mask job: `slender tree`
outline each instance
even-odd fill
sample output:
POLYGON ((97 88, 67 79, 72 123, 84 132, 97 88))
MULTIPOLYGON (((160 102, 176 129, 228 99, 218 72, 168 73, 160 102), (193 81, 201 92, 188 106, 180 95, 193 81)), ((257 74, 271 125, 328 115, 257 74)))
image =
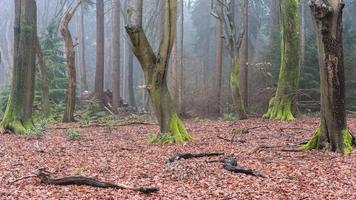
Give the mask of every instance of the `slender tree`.
POLYGON ((120 14, 121 16, 120 0, 114 0, 113 3, 113 32, 114 30, 113 37, 113 56, 112 77, 112 108, 114 112, 117 112, 117 110, 120 105, 121 100, 120 91, 121 86, 120 83, 120 14))
POLYGON ((104 0, 96 0, 96 62, 95 83, 95 98, 101 103, 103 102, 104 84, 104 0))
MULTIPOLYGON (((223 42, 222 31, 223 27, 222 22, 222 18, 217 16, 216 20, 215 29, 215 57, 214 76, 213 74, 214 80, 214 91, 215 89, 214 96, 214 105, 213 112, 219 114, 220 114, 221 110, 221 83, 222 63, 222 50, 223 42)), ((217 10, 221 12, 222 8, 222 4, 221 6, 220 3, 215 4, 217 10)))
POLYGON ((41 102, 42 112, 43 116, 48 117, 50 113, 49 96, 49 91, 46 65, 45 62, 43 54, 39 41, 38 37, 36 37, 36 55, 39 67, 41 82, 40 80, 41 92, 41 102))
POLYGON ((164 2, 165 4, 164 25, 163 34, 157 55, 155 55, 150 45, 142 28, 142 0, 130 0, 128 3, 128 7, 127 11, 128 15, 128 22, 126 29, 131 39, 134 53, 138 59, 144 72, 144 75, 148 92, 150 96, 154 110, 160 125, 160 133, 151 142, 156 142, 171 143, 184 141, 192 139, 191 138, 177 114, 167 86, 167 66, 169 57, 174 41, 176 30, 176 22, 177 0, 168 0, 164 2))
POLYGON ((20 134, 24 134, 29 129, 33 128, 32 110, 34 95, 35 70, 36 58, 37 25, 37 15, 36 0, 15 0, 15 10, 14 33, 14 43, 13 70, 12 87, 10 97, 9 97, 6 109, 1 125, 5 129, 20 134))
POLYGON ((243 3, 242 11, 243 17, 243 28, 244 32, 241 44, 240 58, 241 62, 240 75, 239 73, 240 79, 241 97, 243 101, 245 109, 249 108, 248 107, 248 12, 249 2, 248 0, 244 0, 243 3))
POLYGON ((76 4, 71 8, 66 11, 63 16, 60 23, 60 30, 64 39, 65 53, 67 61, 67 67, 68 83, 66 95, 66 107, 63 118, 63 122, 73 122, 74 120, 75 101, 76 87, 76 79, 75 56, 75 52, 71 34, 69 30, 68 25, 74 14, 76 10, 79 6, 82 0, 78 0, 76 4))
POLYGON ((225 41, 225 45, 228 50, 232 65, 232 69, 230 73, 230 86, 234 108, 237 112, 240 119, 246 119, 247 117, 243 100, 241 96, 240 87, 240 79, 239 81, 240 73, 240 60, 239 53, 243 36, 244 36, 244 30, 241 31, 241 34, 237 34, 237 29, 235 15, 235 8, 234 1, 224 0, 226 1, 216 1, 217 3, 216 9, 212 11, 212 15, 223 22, 223 33, 222 35, 225 41))
POLYGON ((80 7, 80 18, 79 37, 79 74, 80 80, 81 92, 87 91, 88 89, 87 80, 86 71, 85 48, 85 35, 84 16, 84 3, 82 3, 80 7))
POLYGON ((311 0, 310 3, 314 27, 316 34, 320 72, 320 88, 321 92, 320 125, 309 142, 301 148, 306 150, 313 149, 324 149, 332 151, 339 152, 346 154, 352 150, 352 136, 347 128, 345 113, 345 91, 344 68, 342 29, 342 14, 344 3, 339 0, 311 0))
POLYGON ((294 118, 292 111, 292 99, 298 87, 300 72, 300 49, 299 26, 299 14, 298 0, 284 0, 280 2, 280 18, 281 22, 280 26, 281 34, 281 64, 280 68, 278 84, 277 89, 275 96, 270 99, 268 111, 263 117, 266 118, 281 120, 293 120, 294 118))

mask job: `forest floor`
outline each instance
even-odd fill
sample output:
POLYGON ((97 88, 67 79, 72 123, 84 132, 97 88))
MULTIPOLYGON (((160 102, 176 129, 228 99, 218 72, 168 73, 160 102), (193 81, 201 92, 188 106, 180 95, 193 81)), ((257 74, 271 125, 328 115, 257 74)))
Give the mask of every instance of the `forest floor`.
MULTIPOLYGON (((78 136, 69 136, 62 124, 49 124, 45 130, 45 136, 41 139, 37 139, 7 134, 0 135, 0 199, 275 199, 356 199, 356 149, 350 155, 344 156, 336 153, 315 151, 305 152, 286 151, 285 145, 293 145, 310 138, 318 123, 318 118, 306 118, 288 122, 258 119, 253 119, 238 121, 185 120, 187 128, 194 138, 192 142, 173 145, 151 145, 147 143, 148 134, 158 131, 158 125, 133 125, 109 127, 80 127, 78 136), (42 183, 35 177, 12 182, 20 177, 29 175, 40 168, 45 168, 56 177, 60 177, 78 175, 92 177, 105 181, 135 186, 159 187, 159 192, 149 195, 142 194, 134 191, 113 189, 104 189, 87 186, 68 186, 46 185, 42 183), (240 165, 256 170, 266 176, 265 178, 233 173, 224 169, 221 163, 208 163, 204 161, 222 159, 223 156, 212 158, 197 158, 177 161, 170 164, 164 164, 171 156, 179 152, 199 153, 204 152, 222 152, 226 155, 233 154, 240 165), (256 127, 245 133, 236 133, 235 139, 239 142, 229 142, 217 137, 220 136, 230 140, 234 128, 238 130, 243 127, 247 128, 256 127)), ((347 120, 351 132, 356 133, 356 119, 352 118, 347 120)), ((72 127, 80 124, 65 124, 72 127)))

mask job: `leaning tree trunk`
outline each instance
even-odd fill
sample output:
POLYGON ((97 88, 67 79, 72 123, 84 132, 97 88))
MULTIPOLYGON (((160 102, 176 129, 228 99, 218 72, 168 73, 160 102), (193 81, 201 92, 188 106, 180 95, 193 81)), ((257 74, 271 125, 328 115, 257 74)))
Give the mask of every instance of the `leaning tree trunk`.
POLYGON ((172 49, 176 31, 176 18, 177 0, 169 0, 165 1, 165 16, 163 36, 161 40, 158 55, 155 55, 150 45, 142 28, 142 0, 132 0, 128 2, 128 7, 127 11, 128 15, 128 24, 126 28, 132 42, 134 54, 137 56, 143 70, 148 92, 150 96, 154 110, 160 125, 160 134, 156 137, 152 138, 151 142, 168 143, 172 143, 190 140, 191 136, 187 132, 182 122, 179 118, 174 107, 171 96, 168 90, 167 83, 167 72, 169 55, 172 49))
POLYGON ((73 122, 74 120, 75 101, 76 87, 76 80, 75 57, 75 52, 74 48, 71 34, 68 28, 68 25, 71 19, 82 0, 78 0, 77 4, 71 9, 66 12, 62 18, 60 25, 60 29, 63 37, 64 39, 65 53, 67 60, 68 85, 66 95, 66 107, 63 118, 63 122, 73 122))
POLYGON ((284 0, 280 2, 280 13, 281 23, 280 27, 281 31, 281 64, 278 83, 277 90, 275 96, 270 99, 269 106, 267 113, 262 117, 267 118, 281 120, 293 120, 292 108, 293 104, 292 99, 297 89, 299 81, 300 73, 300 49, 299 26, 299 17, 298 1, 294 0, 284 0))
POLYGON ((33 128, 32 114, 32 110, 34 95, 35 69, 36 55, 36 50, 37 30, 37 12, 35 0, 15 0, 15 12, 14 33, 14 37, 13 76, 11 93, 7 105, 3 120, 2 119, 1 126, 5 129, 20 134, 24 134, 29 129, 33 128))
POLYGON ((40 45, 38 37, 36 39, 36 52, 39 68, 41 79, 40 83, 41 87, 41 100, 42 106, 41 104, 42 110, 41 109, 43 116, 48 117, 50 113, 49 100, 49 91, 46 66, 44 59, 43 53, 40 45))
POLYGON ((343 52, 342 29, 342 12, 344 4, 337 0, 311 0, 310 3, 316 36, 320 71, 321 100, 320 127, 317 129, 312 138, 306 145, 301 148, 306 150, 313 149, 324 149, 332 151, 339 152, 346 154, 352 150, 352 136, 347 128, 345 116, 345 92, 344 69, 343 52))
POLYGON ((115 113, 119 112, 118 111, 118 106, 119 108, 121 100, 120 93, 120 11, 120 0, 114 0, 113 3, 113 29, 114 33, 113 38, 113 56, 112 77, 112 108, 115 113))

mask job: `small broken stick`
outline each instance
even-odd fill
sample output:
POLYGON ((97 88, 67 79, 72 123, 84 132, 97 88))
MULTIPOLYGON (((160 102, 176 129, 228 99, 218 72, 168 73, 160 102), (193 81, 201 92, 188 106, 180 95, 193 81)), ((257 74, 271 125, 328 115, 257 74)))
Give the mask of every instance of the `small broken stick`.
POLYGON ((243 173, 249 175, 265 178, 265 176, 264 176, 260 173, 255 170, 247 168, 242 167, 238 165, 236 159, 231 156, 228 156, 223 159, 223 165, 224 169, 225 169, 232 172, 237 173, 243 173))
POLYGON ((38 173, 36 173, 37 177, 41 180, 41 182, 46 184, 61 185, 86 185, 94 187, 105 188, 126 189, 140 192, 146 194, 150 194, 158 191, 159 189, 154 187, 144 188, 146 187, 141 187, 137 188, 120 184, 115 184, 113 183, 100 181, 96 179, 87 177, 79 176, 74 176, 59 178, 53 178, 48 172, 43 169, 39 169, 38 173))
POLYGON ((166 161, 166 165, 168 163, 172 163, 181 159, 188 159, 195 158, 206 157, 219 156, 225 154, 223 153, 199 153, 195 154, 191 153, 177 153, 174 155, 166 161))

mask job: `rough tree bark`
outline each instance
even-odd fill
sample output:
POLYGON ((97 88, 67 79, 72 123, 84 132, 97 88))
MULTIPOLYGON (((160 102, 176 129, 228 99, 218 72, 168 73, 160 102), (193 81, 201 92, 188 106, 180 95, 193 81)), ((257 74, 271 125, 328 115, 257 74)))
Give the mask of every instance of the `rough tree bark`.
POLYGON ((281 23, 280 27, 281 31, 281 64, 278 83, 277 90, 275 96, 270 99, 269 106, 267 113, 262 116, 266 118, 281 120, 293 120, 292 107, 293 106, 292 99, 297 89, 299 81, 300 71, 300 49, 299 26, 299 19, 298 0, 284 0, 280 2, 280 15, 281 23))
POLYGON ((120 91, 121 86, 120 83, 120 14, 121 10, 120 5, 120 0, 114 0, 113 3, 113 32, 114 30, 113 37, 113 56, 112 77, 112 108, 115 113, 119 110, 117 110, 120 105, 121 100, 120 91))
MULTIPOLYGON (((221 83, 222 63, 222 44, 223 46, 222 31, 223 27, 222 25, 222 21, 221 17, 217 17, 219 18, 216 18, 215 31, 215 56, 214 77, 213 79, 214 83, 214 95, 213 112, 219 114, 220 114, 221 110, 221 83)), ((222 5, 218 4, 217 6, 216 4, 218 10, 222 10, 222 5)))
POLYGON ((40 45, 38 37, 36 37, 36 54, 38 62, 41 80, 40 79, 41 93, 41 102, 42 112, 43 116, 48 117, 50 113, 49 98, 49 91, 47 74, 46 65, 44 59, 43 53, 40 45))
POLYGON ((178 89, 178 95, 177 100, 178 104, 178 108, 177 108, 180 114, 184 113, 184 104, 183 100, 184 92, 184 49, 184 0, 180 0, 180 19, 179 24, 181 36, 179 39, 180 39, 179 43, 180 43, 179 53, 179 57, 178 66, 179 66, 178 73, 178 77, 179 77, 177 81, 178 89))
POLYGON ((33 128, 32 110, 34 95, 35 70, 36 58, 36 50, 37 30, 37 15, 36 0, 15 0, 15 10, 14 33, 14 43, 13 70, 12 87, 10 97, 9 97, 6 109, 1 125, 5 130, 9 130, 18 134, 24 134, 29 129, 33 128))
POLYGON ((79 58, 80 62, 79 69, 79 74, 80 80, 81 92, 87 91, 88 89, 86 73, 86 69, 85 50, 85 35, 84 16, 84 5, 82 2, 80 9, 80 22, 79 45, 79 58))
POLYGON ((95 83, 95 90, 94 92, 96 100, 101 104, 103 102, 104 82, 104 0, 97 0, 96 3, 96 62, 95 83))
POLYGON ((68 9, 63 16, 60 23, 60 30, 64 39, 65 55, 66 55, 67 63, 67 69, 68 83, 66 95, 66 107, 63 118, 63 122, 73 122, 74 120, 75 101, 76 89, 76 80, 75 57, 75 52, 71 34, 68 28, 68 25, 74 14, 76 10, 79 6, 82 0, 78 0, 74 7, 69 9, 68 9))
POLYGON ((311 0, 310 4, 313 20, 314 28, 316 32, 316 39, 317 43, 320 72, 321 100, 320 126, 316 131, 311 139, 306 145, 302 146, 302 149, 308 150, 313 149, 324 149, 336 152, 340 152, 346 154, 352 150, 352 136, 347 128, 345 114, 345 89, 343 51, 342 28, 342 14, 344 3, 338 0, 311 0))
POLYGON ((167 73, 168 61, 172 48, 176 31, 176 22, 177 0, 169 0, 165 1, 164 30, 157 55, 155 55, 150 45, 142 28, 142 0, 130 0, 128 3, 128 7, 127 11, 128 15, 128 22, 126 29, 132 42, 134 54, 135 54, 141 64, 143 70, 148 92, 150 96, 154 110, 160 125, 160 133, 151 142, 168 143, 172 143, 185 141, 191 139, 191 137, 187 132, 182 122, 177 115, 172 99, 167 86, 167 73))
POLYGON ((239 73, 240 79, 241 97, 243 101, 245 109, 249 108, 248 107, 248 12, 249 2, 248 0, 244 0, 242 11, 243 15, 243 26, 244 34, 242 39, 240 55, 241 66, 240 71, 240 75, 239 73))

